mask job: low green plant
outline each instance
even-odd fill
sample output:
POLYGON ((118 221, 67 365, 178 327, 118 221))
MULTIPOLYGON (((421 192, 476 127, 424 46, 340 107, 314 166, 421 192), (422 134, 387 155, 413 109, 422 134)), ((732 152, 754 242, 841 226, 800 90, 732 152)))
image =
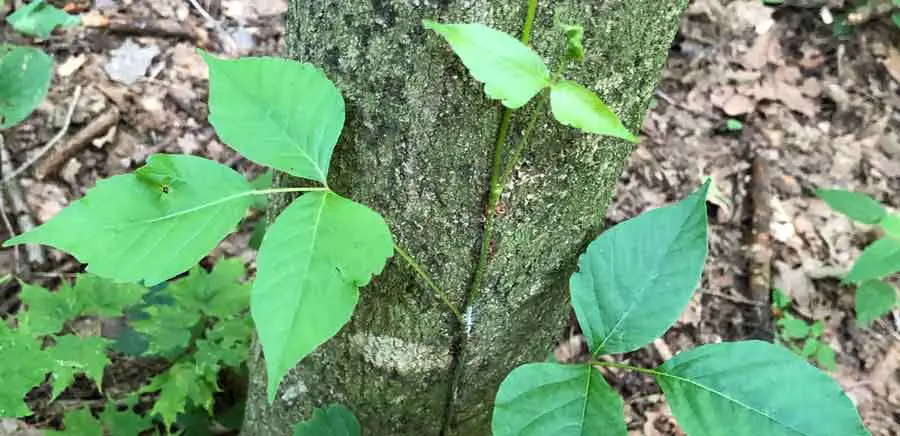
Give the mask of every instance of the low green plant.
POLYGON ((77 16, 71 15, 60 9, 48 3, 44 0, 34 0, 20 7, 12 14, 6 18, 7 23, 11 25, 15 30, 21 33, 43 39, 47 39, 55 28, 60 27, 71 27, 81 24, 81 19, 77 16))
POLYGON ((897 288, 884 280, 900 271, 900 213, 891 213, 877 201, 866 194, 838 189, 819 189, 816 194, 836 211, 859 223, 878 226, 884 235, 866 247, 854 263, 849 272, 843 278, 843 283, 856 286, 855 307, 857 321, 862 325, 866 325, 898 307, 897 288))
POLYGON ((804 358, 814 360, 821 368, 832 371, 836 369, 836 359, 834 351, 827 343, 820 339, 825 329, 824 323, 820 320, 816 320, 811 324, 805 320, 794 316, 790 312, 792 302, 789 296, 779 289, 775 288, 772 292, 772 313, 776 323, 776 340, 804 358))
POLYGON ((118 284, 91 274, 79 275, 72 286, 65 282, 56 293, 23 282, 20 297, 24 306, 9 323, 0 323, 0 377, 6 381, 0 395, 0 417, 21 417, 32 413, 23 400, 26 394, 46 381, 51 387, 50 401, 56 400, 75 380, 76 375, 83 374, 101 388, 104 370, 111 363, 106 352, 117 351, 136 356, 166 358, 172 365, 137 391, 114 397, 106 395, 107 402, 96 418, 87 407, 71 410, 64 415, 65 430, 53 434, 82 435, 101 435, 103 430, 116 435, 136 435, 160 422, 166 430, 192 405, 213 415, 213 394, 219 390, 218 379, 221 370, 239 371, 247 356, 252 328, 249 318, 249 284, 239 282, 245 275, 244 267, 237 259, 219 261, 210 273, 197 266, 185 277, 153 289, 133 284, 118 284), (116 318, 127 314, 128 328, 114 340, 99 336, 99 332, 82 332, 72 326, 84 318, 116 318), (143 394, 157 394, 154 405, 146 416, 137 415, 135 407, 143 394))

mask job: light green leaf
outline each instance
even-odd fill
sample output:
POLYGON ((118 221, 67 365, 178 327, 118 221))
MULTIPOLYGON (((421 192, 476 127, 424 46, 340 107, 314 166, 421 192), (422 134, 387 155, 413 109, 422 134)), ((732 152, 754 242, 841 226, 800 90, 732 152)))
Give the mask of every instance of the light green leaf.
POLYGON ((74 380, 76 374, 84 374, 93 380, 100 387, 104 369, 110 362, 105 352, 109 340, 97 336, 81 337, 73 335, 55 337, 56 345, 45 350, 53 361, 52 378, 52 399, 56 399, 74 380))
POLYGON ((803 347, 800 351, 801 355, 806 358, 812 357, 820 346, 826 346, 818 340, 811 337, 805 340, 803 347))
POLYGON ((53 6, 47 3, 43 0, 33 0, 33 1, 19 8, 12 14, 7 17, 7 22, 16 30, 21 33, 37 37, 43 39, 49 38, 50 34, 56 26, 65 27, 69 27, 79 25, 81 20, 78 16, 70 15, 64 11, 53 6))
POLYGON ((782 329, 782 336, 788 339, 802 339, 808 337, 810 332, 810 329, 807 323, 803 320, 794 317, 789 314, 785 314, 784 318, 777 321, 778 326, 782 329))
POLYGON ((663 391, 682 430, 692 436, 798 436, 845 436, 868 435, 853 404, 833 379, 810 365, 783 347, 759 341, 739 342, 704 345, 679 354, 659 367, 655 376, 663 391))
POLYGON ((338 404, 331 404, 323 408, 318 408, 314 410, 312 416, 309 420, 298 423, 295 427, 293 436, 361 436, 361 432, 360 425, 356 418, 351 411, 342 405, 338 404))
POLYGON ((888 236, 896 239, 900 239, 900 214, 896 213, 892 213, 885 216, 879 223, 879 224, 888 236))
POLYGON ((850 271, 844 279, 844 283, 858 283, 872 279, 880 279, 896 272, 900 271, 900 240, 887 237, 878 240, 868 246, 856 260, 850 271))
POLYGON ((822 335, 825 331, 825 327, 824 323, 820 320, 816 320, 810 327, 810 336, 814 337, 818 337, 822 335))
POLYGON ((773 306, 779 309, 784 310, 788 308, 791 304, 791 298, 779 288, 773 288, 772 293, 772 302, 773 306))
POLYGON ((523 106, 535 95, 550 84, 550 76, 549 71, 540 56, 519 40, 505 33, 477 23, 454 24, 442 24, 424 19, 423 26, 440 34, 448 43, 475 79, 484 84, 485 92, 489 98, 500 100, 504 106, 513 109, 523 106))
POLYGON ((147 286, 152 286, 185 271, 194 265, 221 241, 244 215, 250 202, 251 188, 241 175, 225 166, 210 160, 188 155, 153 155, 146 165, 135 172, 102 180, 81 199, 70 205, 45 224, 5 242, 4 246, 28 243, 39 243, 53 246, 70 253, 83 262, 88 263, 87 270, 100 276, 123 282, 137 282, 143 280, 147 286))
POLYGON ((818 189, 816 192, 817 196, 824 200, 832 209, 845 215, 849 218, 860 223, 871 224, 876 224, 884 218, 887 212, 883 206, 877 201, 866 194, 844 190, 836 189, 818 189))
POLYGON ((819 345, 816 349, 815 354, 816 361, 818 362, 819 366, 826 370, 833 371, 837 369, 836 357, 833 349, 825 343, 820 341, 819 345))
POLYGON ((865 325, 891 311, 897 301, 896 289, 891 285, 882 281, 876 280, 867 280, 860 285, 856 291, 855 300, 855 309, 858 322, 865 325))
POLYGON ((587 132, 621 138, 631 142, 637 142, 638 138, 624 126, 614 112, 593 92, 573 81, 567 80, 561 80, 551 85, 551 110, 554 117, 562 124, 581 129, 587 132))
POLYGON ((64 428, 62 431, 50 430, 46 432, 46 436, 103 436, 103 429, 101 423, 94 418, 89 408, 84 407, 76 410, 67 412, 63 419, 64 428))
POLYGON ((658 337, 677 320, 690 298, 699 281, 707 251, 707 221, 705 200, 709 183, 677 204, 652 210, 607 230, 591 243, 579 260, 579 271, 570 277, 570 291, 573 308, 593 355, 628 352, 637 349, 658 337))
POLYGON ((593 435, 626 436, 627 432, 624 417, 624 408, 622 399, 608 384, 600 373, 590 365, 564 365, 553 363, 530 363, 518 367, 511 372, 502 383, 496 397, 492 420, 492 431, 494 436, 582 436, 593 435))
POLYGON ((18 417, 33 414, 24 401, 25 395, 43 382, 51 366, 51 362, 47 354, 40 350, 40 344, 26 333, 10 329, 4 320, 0 320, 0 387, 0 417, 18 417))
POLYGON ((44 99, 49 88, 53 67, 53 60, 41 50, 34 48, 13 46, 0 44, 0 129, 4 129, 15 125, 26 119, 32 112, 44 99))
POLYGON ((167 371, 153 378, 148 386, 141 389, 143 393, 159 391, 159 396, 151 412, 160 416, 167 427, 174 423, 178 415, 186 410, 187 405, 192 404, 212 412, 213 400, 213 394, 219 390, 216 375, 211 375, 198 370, 195 364, 190 361, 184 361, 175 364, 167 371))
POLYGON ((332 153, 344 123, 345 112, 343 99, 339 91, 323 72, 309 64, 279 58, 251 57, 234 60, 223 60, 201 51, 209 67, 209 120, 222 140, 251 161, 280 170, 293 175, 325 183, 332 153))
POLYGON ((52 293, 41 287, 22 282, 21 286, 20 297, 26 307, 25 311, 18 314, 20 325, 20 330, 36 337, 57 333, 62 329, 65 323, 79 317, 84 310, 84 303, 80 301, 72 288, 64 284, 57 292, 52 293))
POLYGON ((350 319, 358 298, 358 288, 368 283, 372 275, 380 272, 393 252, 393 241, 389 230, 382 217, 371 209, 330 192, 312 192, 301 196, 286 208, 270 227, 259 250, 256 275, 251 294, 251 311, 265 355, 268 374, 268 394, 271 402, 281 380, 287 372, 314 349, 334 335, 350 319))

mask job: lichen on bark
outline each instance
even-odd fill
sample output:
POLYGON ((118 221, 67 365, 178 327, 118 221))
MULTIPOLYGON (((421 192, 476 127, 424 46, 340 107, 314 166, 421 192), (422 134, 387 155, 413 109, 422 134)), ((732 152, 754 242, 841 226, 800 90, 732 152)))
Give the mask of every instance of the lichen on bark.
MULTIPOLYGON (((265 374, 260 348, 255 345, 251 361, 251 380, 244 433, 248 435, 290 435, 293 423, 309 417, 312 408, 336 401, 354 410, 369 435, 489 435, 491 403, 499 383, 517 364, 545 358, 562 331, 568 308, 566 282, 579 252, 597 232, 631 147, 623 141, 587 135, 554 123, 547 114, 540 119, 524 162, 515 172, 503 198, 484 283, 467 308, 472 325, 461 325, 415 274, 396 256, 372 284, 363 289, 354 318, 339 334, 303 361, 285 380, 273 405, 265 399, 265 374), (455 335, 462 335, 462 350, 452 347, 455 335)), ((398 243, 407 248, 459 306, 465 301, 478 256, 492 151, 501 112, 496 102, 490 101, 441 39, 421 28, 422 18, 445 22, 479 22, 516 35, 525 17, 525 1, 328 0, 312 2, 292 0, 288 16, 287 56, 320 66, 344 93, 348 118, 333 159, 329 184, 338 192, 370 206, 385 216, 398 243)), ((565 41, 554 22, 578 23, 585 27, 586 61, 570 68, 566 75, 597 91, 634 132, 639 128, 687 0, 541 1, 531 44, 552 66, 565 41)), ((525 106, 513 119, 510 142, 520 134, 532 106, 525 106)), ((286 198, 271 203, 273 215, 286 205, 286 198)))

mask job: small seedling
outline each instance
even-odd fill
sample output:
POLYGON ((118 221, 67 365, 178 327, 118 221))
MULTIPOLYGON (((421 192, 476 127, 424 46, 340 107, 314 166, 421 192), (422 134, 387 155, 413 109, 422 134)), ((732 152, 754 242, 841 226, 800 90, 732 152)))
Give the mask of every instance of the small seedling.
POLYGON ((834 351, 828 344, 821 340, 825 325, 821 320, 817 320, 811 324, 804 320, 796 317, 790 313, 791 301, 790 297, 778 288, 772 290, 772 314, 775 319, 777 328, 776 333, 776 340, 804 358, 814 360, 821 368, 831 371, 836 370, 836 359, 834 351))

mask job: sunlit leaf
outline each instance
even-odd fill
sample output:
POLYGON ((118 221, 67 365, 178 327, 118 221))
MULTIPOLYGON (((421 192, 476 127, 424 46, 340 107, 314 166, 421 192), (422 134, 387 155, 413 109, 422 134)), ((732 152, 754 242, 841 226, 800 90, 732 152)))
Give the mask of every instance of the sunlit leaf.
POLYGON ((617 137, 633 142, 637 142, 637 137, 624 126, 614 112, 593 92, 573 81, 567 80, 562 80, 551 85, 551 93, 550 97, 552 114, 562 124, 578 128, 591 133, 617 137))
POLYGON ((868 224, 876 224, 884 218, 887 212, 883 206, 877 201, 866 194, 844 190, 836 189, 818 189, 816 192, 817 196, 824 200, 832 209, 845 215, 851 219, 858 222, 868 224))
POLYGON ((867 280, 860 285, 856 291, 855 300, 855 308, 857 321, 862 324, 867 324, 891 311, 897 303, 897 294, 894 286, 885 282, 878 280, 867 280))
POLYGON ((52 376, 52 398, 57 398, 74 380, 76 374, 84 374, 90 378, 100 387, 104 369, 110 362, 105 352, 109 341, 100 337, 81 337, 73 335, 55 336, 55 345, 45 350, 50 356, 53 363, 52 376))
POLYGON ((896 272, 900 271, 900 239, 886 237, 878 240, 866 247, 854 263, 850 271, 844 279, 844 283, 858 283, 873 279, 880 279, 896 272))

